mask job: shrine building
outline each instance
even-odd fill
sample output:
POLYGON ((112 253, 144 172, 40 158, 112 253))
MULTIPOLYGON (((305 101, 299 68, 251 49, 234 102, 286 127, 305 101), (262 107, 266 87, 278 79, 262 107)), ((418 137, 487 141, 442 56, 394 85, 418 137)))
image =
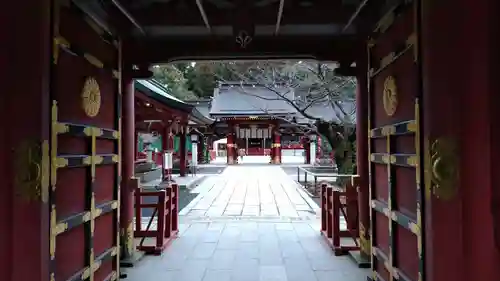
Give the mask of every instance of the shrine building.
POLYGON ((157 168, 152 167, 148 169, 148 173, 156 174, 161 167, 164 175, 170 175, 173 170, 181 176, 185 176, 188 163, 193 161, 193 150, 197 156, 195 158, 197 162, 204 162, 206 157, 204 153, 206 149, 205 135, 201 133, 196 133, 198 139, 194 143, 190 137, 196 132, 191 128, 200 127, 206 127, 212 124, 213 120, 198 110, 198 108, 183 101, 172 95, 169 90, 159 82, 153 79, 134 80, 135 96, 135 160, 136 164, 145 160, 155 163, 157 168), (172 155, 172 163, 164 163, 165 152, 172 155), (155 139, 146 148, 144 144, 146 136, 155 139), (166 164, 173 166, 166 168, 166 164))
MULTIPOLYGON (((301 100, 301 90, 285 86, 269 86, 256 83, 227 82, 219 84, 214 90, 213 99, 210 106, 209 113, 210 117, 215 120, 214 127, 215 133, 227 136, 227 164, 235 164, 237 156, 243 150, 246 155, 271 155, 271 163, 278 164, 282 163, 282 149, 299 149, 304 151, 305 163, 311 163, 311 159, 315 159, 318 152, 316 142, 320 137, 312 128, 313 120, 304 117, 299 111, 302 107, 295 107, 291 104, 301 100)), ((317 118, 330 121, 335 120, 340 122, 337 111, 325 103, 313 103, 306 112, 317 118)), ((352 103, 347 106, 354 106, 352 103)))

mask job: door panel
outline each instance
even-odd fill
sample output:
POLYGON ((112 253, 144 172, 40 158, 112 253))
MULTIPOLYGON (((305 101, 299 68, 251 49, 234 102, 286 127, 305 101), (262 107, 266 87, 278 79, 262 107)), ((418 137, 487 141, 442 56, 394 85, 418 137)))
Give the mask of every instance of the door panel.
MULTIPOLYGON (((112 69, 108 69, 94 56, 84 52, 85 45, 76 46, 71 43, 84 44, 76 39, 76 34, 85 35, 92 34, 93 30, 74 24, 79 20, 64 14, 63 18, 66 30, 72 30, 73 34, 67 34, 68 38, 58 37, 58 56, 52 71, 53 79, 51 96, 53 100, 51 118, 51 162, 51 190, 49 198, 51 207, 50 254, 51 264, 50 268, 51 280, 89 280, 94 281, 117 280, 119 275, 119 223, 120 143, 120 113, 121 96, 112 69)), ((95 36, 83 36, 90 40, 95 36)))
POLYGON ((392 281, 397 279, 411 281, 423 280, 423 266, 421 225, 422 219, 422 190, 420 186, 420 150, 419 97, 420 81, 416 45, 415 18, 412 4, 402 4, 400 8, 394 10, 396 14, 387 16, 379 25, 377 38, 372 41, 368 48, 369 60, 369 120, 370 180, 372 251, 372 280, 392 281))

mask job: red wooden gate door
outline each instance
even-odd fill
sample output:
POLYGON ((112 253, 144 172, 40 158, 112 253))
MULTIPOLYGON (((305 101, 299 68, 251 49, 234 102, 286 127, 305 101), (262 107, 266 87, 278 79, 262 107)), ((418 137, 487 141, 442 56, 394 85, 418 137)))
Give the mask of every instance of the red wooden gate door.
POLYGON ((96 32, 67 8, 61 11, 61 33, 54 39, 57 47, 52 72, 51 96, 53 100, 52 108, 51 139, 51 191, 49 197, 51 209, 50 224, 50 281, 75 280, 117 280, 119 273, 119 205, 120 160, 119 145, 120 141, 119 126, 120 107, 119 80, 114 78, 114 72, 105 65, 116 65, 118 59, 113 45, 102 42, 96 32))
POLYGON ((392 280, 419 281, 424 279, 424 262, 422 252, 422 201, 424 197, 421 186, 419 100, 421 89, 419 62, 417 48, 417 36, 415 10, 412 1, 401 1, 399 5, 383 18, 376 30, 377 35, 370 43, 368 48, 369 60, 369 96, 370 108, 369 127, 371 219, 372 255, 372 280, 394 281, 392 280))

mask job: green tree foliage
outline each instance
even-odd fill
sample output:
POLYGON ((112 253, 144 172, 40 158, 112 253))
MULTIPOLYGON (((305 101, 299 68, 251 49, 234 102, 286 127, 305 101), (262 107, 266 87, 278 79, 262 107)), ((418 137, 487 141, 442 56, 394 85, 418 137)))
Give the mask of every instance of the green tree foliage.
POLYGON ((201 62, 181 62, 165 65, 155 66, 152 68, 153 74, 153 78, 159 81, 172 91, 171 94, 183 100, 189 100, 209 98, 213 95, 213 91, 221 77, 225 80, 232 81, 239 80, 229 69, 233 67, 239 68, 247 64, 243 62, 239 63, 229 62, 219 62, 203 61, 201 62))
POLYGON ((199 98, 193 91, 189 89, 189 81, 184 72, 182 68, 177 68, 177 65, 169 64, 170 65, 159 66, 155 66, 152 68, 154 80, 155 79, 161 83, 169 90, 171 94, 178 98, 182 100, 193 100, 199 98))

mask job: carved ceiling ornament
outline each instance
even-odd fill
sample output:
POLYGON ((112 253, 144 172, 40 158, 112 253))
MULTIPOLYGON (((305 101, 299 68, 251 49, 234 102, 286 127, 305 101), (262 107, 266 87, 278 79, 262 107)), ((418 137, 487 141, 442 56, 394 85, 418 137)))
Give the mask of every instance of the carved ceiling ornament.
POLYGON ((383 99, 383 103, 384 109, 387 115, 392 117, 395 113, 397 109, 398 105, 398 95, 396 81, 394 77, 392 76, 387 76, 384 82, 383 99))
POLYGON ((252 37, 245 31, 243 30, 239 32, 237 37, 236 38, 236 43, 238 43, 239 44, 241 48, 245 48, 249 45, 252 40, 252 37))
POLYGON ((92 77, 87 77, 84 84, 81 95, 82 101, 82 107, 87 116, 91 117, 95 117, 99 113, 101 105, 101 96, 100 89, 98 83, 96 79, 92 77))

